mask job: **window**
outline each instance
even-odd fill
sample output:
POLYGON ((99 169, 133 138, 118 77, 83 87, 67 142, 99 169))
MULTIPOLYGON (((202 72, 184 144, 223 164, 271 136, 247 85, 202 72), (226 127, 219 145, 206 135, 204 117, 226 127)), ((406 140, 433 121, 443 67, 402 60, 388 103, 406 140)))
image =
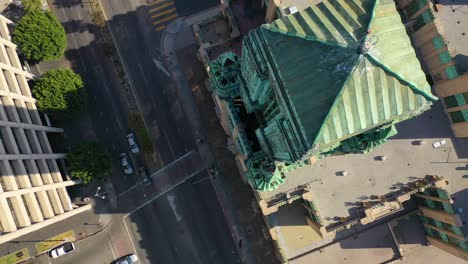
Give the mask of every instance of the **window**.
POLYGON ((445 97, 444 100, 445 103, 447 108, 450 108, 458 106, 458 103, 455 97, 456 96, 447 96, 449 97, 445 97))
POLYGON ((461 111, 456 111, 454 112, 449 112, 449 114, 451 118, 453 123, 464 122, 465 120, 463 115, 461 111))

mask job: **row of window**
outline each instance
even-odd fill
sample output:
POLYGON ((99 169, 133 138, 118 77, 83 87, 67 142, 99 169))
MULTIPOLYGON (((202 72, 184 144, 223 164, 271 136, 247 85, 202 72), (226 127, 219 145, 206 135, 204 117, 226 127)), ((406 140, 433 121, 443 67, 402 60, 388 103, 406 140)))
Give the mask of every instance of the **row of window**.
POLYGON ((451 118, 453 123, 464 122, 468 121, 468 109, 464 109, 459 111, 449 112, 449 114, 451 118))

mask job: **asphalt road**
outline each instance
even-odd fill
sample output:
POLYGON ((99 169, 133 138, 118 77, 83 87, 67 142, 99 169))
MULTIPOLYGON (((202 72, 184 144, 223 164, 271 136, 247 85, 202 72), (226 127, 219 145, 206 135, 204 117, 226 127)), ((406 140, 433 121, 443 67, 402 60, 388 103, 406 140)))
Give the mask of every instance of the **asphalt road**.
MULTIPOLYGON (((211 182, 205 171, 193 176, 190 180, 179 185, 175 174, 168 184, 178 184, 170 192, 152 200, 126 218, 128 232, 142 263, 237 263, 236 248, 211 182)), ((121 1, 104 0, 102 3, 120 51, 146 121, 152 138, 163 161, 167 165, 196 148, 195 137, 177 98, 177 91, 168 77, 156 67, 153 59, 161 59, 159 54, 160 32, 156 32, 150 20, 146 1, 125 0, 121 1)), ((93 27, 89 25, 90 14, 84 3, 72 0, 55 0, 56 12, 60 21, 64 22, 68 32, 68 42, 71 49, 65 55, 74 62, 74 69, 81 73, 87 84, 91 103, 91 118, 99 138, 112 147, 112 153, 116 158, 120 152, 129 152, 125 137, 128 131, 126 103, 119 89, 116 73, 105 54, 96 45, 93 27)), ((128 253, 127 249, 122 249, 114 238, 125 232, 123 226, 116 223, 109 231, 109 237, 100 234, 93 243, 84 245, 80 250, 63 260, 72 263, 103 263, 108 262, 111 245, 115 247, 115 257, 128 253)), ((116 170, 111 178, 119 194, 133 188, 138 191, 140 187, 136 177, 126 177, 116 170)), ((217 0, 197 1, 197 8, 193 7, 195 1, 176 1, 176 6, 182 10, 181 14, 197 13, 217 0)), ((144 191, 145 197, 158 195, 159 185, 144 191)), ((121 207, 120 214, 132 212, 132 207, 121 207)), ((130 201, 134 198, 130 195, 121 197, 121 203, 125 205, 125 198, 130 201)))
POLYGON ((230 232, 223 219, 223 214, 221 210, 215 210, 211 208, 219 208, 217 197, 212 188, 208 174, 204 171, 158 198, 151 203, 135 212, 125 219, 133 239, 137 242, 137 254, 149 263, 191 263, 195 264, 218 263, 237 263, 237 255, 232 242, 227 239, 219 239, 225 236, 230 237, 230 232))

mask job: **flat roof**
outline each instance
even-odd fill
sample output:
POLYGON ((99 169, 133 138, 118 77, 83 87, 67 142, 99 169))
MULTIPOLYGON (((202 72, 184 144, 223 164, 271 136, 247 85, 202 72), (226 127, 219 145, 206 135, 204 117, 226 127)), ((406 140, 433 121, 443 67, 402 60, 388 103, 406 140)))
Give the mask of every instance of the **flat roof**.
POLYGON ((393 222, 397 225, 393 228, 396 240, 393 240, 390 230, 387 224, 382 224, 323 248, 305 255, 289 261, 289 263, 294 264, 323 263, 383 263, 393 259, 398 253, 396 249, 396 241, 402 252, 404 258, 400 263, 416 264, 431 263, 446 263, 457 264, 466 263, 461 259, 456 257, 434 246, 426 246, 424 231, 415 214, 409 217, 393 222))
POLYGON ((468 45, 466 44, 468 40, 468 6, 466 0, 440 0, 440 5, 437 12, 434 13, 439 19, 443 27, 445 32, 441 32, 445 38, 450 51, 457 65, 460 75, 464 72, 468 72, 468 45))
POLYGON ((354 154, 326 157, 313 164, 298 169, 288 174, 286 182, 277 189, 269 192, 259 192, 260 197, 267 200, 278 194, 286 193, 298 186, 307 184, 310 191, 313 195, 316 206, 325 226, 338 222, 338 218, 356 215, 357 203, 374 199, 379 195, 383 195, 396 191, 402 186, 423 178, 427 175, 440 175, 449 181, 448 190, 455 198, 455 206, 463 208, 462 217, 468 220, 468 139, 454 139, 449 123, 439 100, 432 108, 418 117, 402 122, 397 125, 398 134, 390 139, 384 144, 365 154, 354 154), (445 140, 446 144, 435 149, 433 143, 445 140), (347 171, 349 175, 339 176, 341 171, 347 171), (384 155, 387 159, 383 161, 377 158, 384 155), (417 145, 420 140, 424 141, 422 145, 417 145))

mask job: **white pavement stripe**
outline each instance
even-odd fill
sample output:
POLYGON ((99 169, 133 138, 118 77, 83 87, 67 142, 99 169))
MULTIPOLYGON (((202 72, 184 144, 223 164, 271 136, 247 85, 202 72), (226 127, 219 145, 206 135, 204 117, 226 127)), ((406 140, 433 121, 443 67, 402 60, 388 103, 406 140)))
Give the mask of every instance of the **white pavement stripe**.
POLYGON ((118 195, 120 197, 131 191, 131 190, 135 188, 140 184, 138 183, 136 184, 123 192, 118 195))
POLYGON ((138 253, 134 244, 133 240, 133 236, 131 235, 127 226, 125 218, 126 217, 125 215, 122 219, 124 224, 125 229, 127 233, 127 234, 132 246, 134 254, 136 254, 138 257, 138 253))
POLYGON ((139 210, 163 195, 177 187, 185 182, 189 179, 195 176, 199 173, 205 170, 205 168, 203 168, 193 173, 187 177, 177 183, 161 193, 152 198, 143 204, 139 206, 133 210, 129 213, 122 217, 125 218, 139 210))
POLYGON ((106 234, 109 245, 111 249, 112 253, 114 259, 117 259, 116 253, 115 253, 112 242, 111 242, 109 234, 107 230, 106 229, 106 234))
POLYGON ((163 168, 157 171, 151 175, 150 174, 150 178, 151 178, 157 175, 162 173, 166 170, 173 166, 178 162, 190 155, 197 150, 194 149, 189 152, 188 152, 182 156, 178 158, 163 168))

